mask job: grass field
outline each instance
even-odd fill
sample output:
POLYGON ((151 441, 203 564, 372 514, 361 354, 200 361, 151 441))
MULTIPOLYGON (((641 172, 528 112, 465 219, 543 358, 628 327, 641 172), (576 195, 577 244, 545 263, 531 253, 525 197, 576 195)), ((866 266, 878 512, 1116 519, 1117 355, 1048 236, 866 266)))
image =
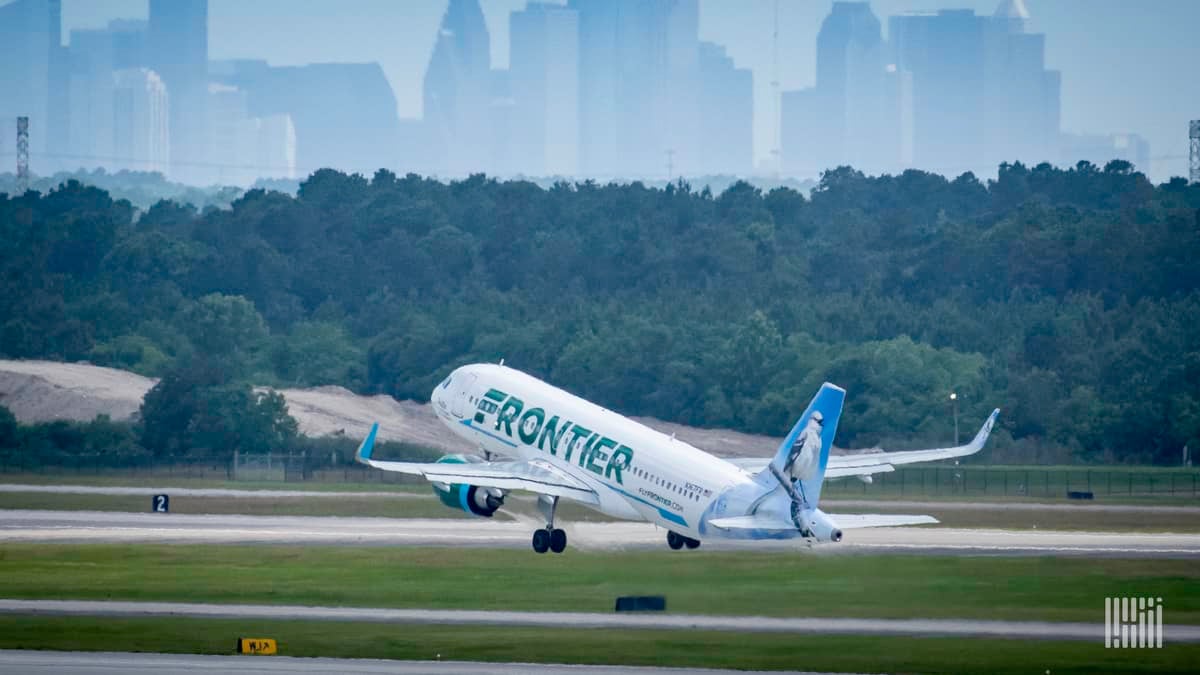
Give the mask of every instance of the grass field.
MULTIPOLYGON (((336 498, 279 496, 223 497, 171 496, 170 512, 178 514, 222 514, 418 518, 475 518, 460 509, 448 507, 433 495, 429 487, 419 492, 396 491, 395 496, 358 496, 352 492, 336 498)), ((40 493, 34 492, 0 492, 0 509, 22 509, 74 511, 150 512, 151 496, 40 493)), ((564 502, 558 507, 557 516, 565 522, 606 522, 614 519, 575 503, 564 502)), ((500 520, 511 520, 514 514, 532 517, 537 513, 535 499, 529 495, 509 495, 504 508, 494 516, 500 520)))
POLYGON ((310 480, 306 481, 274 481, 230 480, 221 478, 188 476, 170 472, 138 471, 111 471, 100 475, 74 472, 57 473, 48 471, 33 473, 0 473, 0 483, 38 485, 126 486, 134 485, 152 487, 209 488, 253 490, 287 490, 335 492, 426 492, 429 488, 425 481, 409 476, 392 479, 398 475, 377 471, 373 475, 380 477, 386 476, 390 479, 363 482, 310 480))
POLYGON ((1200 624, 1200 568, 1192 560, 802 555, 746 552, 569 552, 559 556, 536 556, 526 551, 434 548, 10 544, 0 548, 0 597, 34 599, 108 599, 232 603, 306 604, 340 606, 584 611, 609 612, 618 595, 663 594, 671 612, 738 615, 963 618, 1100 622, 1105 596, 1151 594, 1164 598, 1168 622, 1200 624))
POLYGON ((1102 643, 1013 640, 837 636, 807 636, 681 631, 645 631, 578 629, 547 630, 528 628, 426 626, 325 622, 213 620, 176 618, 133 619, 0 616, 0 648, 230 654, 239 636, 275 637, 282 655, 425 660, 457 660, 732 668, 764 670, 955 673, 987 671, 994 673, 1093 673, 1100 672, 1191 673, 1200 657, 1200 645, 1166 645, 1156 650, 1106 650, 1102 643))

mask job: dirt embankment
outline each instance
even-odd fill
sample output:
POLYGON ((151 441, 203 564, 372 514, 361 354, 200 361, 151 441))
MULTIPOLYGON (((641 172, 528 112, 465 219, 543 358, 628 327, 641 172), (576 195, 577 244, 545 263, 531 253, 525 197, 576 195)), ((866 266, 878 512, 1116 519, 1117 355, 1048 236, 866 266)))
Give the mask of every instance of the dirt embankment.
MULTIPOLYGON (((8 407, 19 420, 26 423, 60 420, 88 421, 103 413, 115 420, 129 420, 137 411, 145 394, 157 381, 127 371, 90 365, 41 361, 0 360, 0 404, 8 407)), ((471 447, 453 434, 438 421, 429 405, 410 401, 398 401, 387 395, 361 396, 337 385, 316 388, 280 390, 287 400, 289 410, 305 434, 315 436, 343 433, 352 438, 364 437, 373 422, 380 422, 379 437, 383 440, 404 441, 454 452, 471 451, 471 447)), ((707 451, 724 456, 765 457, 773 454, 779 443, 777 439, 726 430, 698 429, 648 418, 635 418, 640 422, 707 451)))

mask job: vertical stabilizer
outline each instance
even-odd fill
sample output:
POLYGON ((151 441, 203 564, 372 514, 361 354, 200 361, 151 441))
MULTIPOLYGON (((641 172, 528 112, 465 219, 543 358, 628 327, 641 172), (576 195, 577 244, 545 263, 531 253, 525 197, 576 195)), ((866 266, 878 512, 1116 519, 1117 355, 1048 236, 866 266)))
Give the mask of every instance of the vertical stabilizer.
POLYGON ((804 512, 817 507, 831 448, 836 432, 845 397, 845 390, 826 381, 822 386, 807 408, 782 443, 770 464, 756 477, 761 484, 777 483, 782 485, 789 494, 795 507, 804 512))

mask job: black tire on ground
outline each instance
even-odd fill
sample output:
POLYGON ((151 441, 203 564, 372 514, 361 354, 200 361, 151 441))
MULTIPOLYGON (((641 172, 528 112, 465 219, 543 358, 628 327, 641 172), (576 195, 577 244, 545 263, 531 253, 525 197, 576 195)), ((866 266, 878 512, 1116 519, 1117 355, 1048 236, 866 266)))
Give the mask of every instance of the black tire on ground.
POLYGON ((672 531, 668 531, 667 536, 667 543, 672 550, 680 550, 684 545, 683 537, 672 531))
POLYGON ((685 538, 684 541, 685 544, 688 549, 695 549, 699 547, 701 542, 698 540, 690 538, 685 538))
POLYGON ((539 529, 534 531, 532 539, 532 546, 534 551, 538 553, 545 553, 548 549, 550 545, 550 533, 544 529, 539 529))
POLYGON ((565 550, 567 543, 567 537, 564 530, 556 528, 550 531, 549 536, 549 547, 552 552, 557 553, 561 553, 565 550))

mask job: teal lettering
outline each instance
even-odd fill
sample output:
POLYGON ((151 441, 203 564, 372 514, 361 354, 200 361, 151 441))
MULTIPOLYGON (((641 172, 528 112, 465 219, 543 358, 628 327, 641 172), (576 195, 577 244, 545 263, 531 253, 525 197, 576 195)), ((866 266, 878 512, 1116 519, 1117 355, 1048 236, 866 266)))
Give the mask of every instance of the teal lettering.
POLYGON ((575 424, 571 431, 572 437, 568 443, 565 456, 565 460, 569 462, 580 438, 586 437, 592 434, 592 431, 577 424, 575 424))
POLYGON ((544 422, 544 410, 540 408, 531 408, 522 415, 518 429, 518 433, 522 442, 531 445, 535 442, 542 427, 544 422))
POLYGON ((549 454, 556 455, 560 440, 571 426, 571 422, 565 421, 561 430, 557 429, 559 418, 556 414, 545 423, 538 441, 538 446, 539 450, 544 450, 544 443, 549 437, 550 443, 549 454))
POLYGON ((609 455, 601 449, 604 448, 613 448, 617 446, 616 441, 606 437, 597 440, 588 454, 588 459, 586 468, 598 475, 602 475, 604 471, 596 462, 598 456, 601 461, 609 460, 609 455))
POLYGON ((592 450, 593 445, 600 436, 594 433, 588 440, 584 446, 583 451, 580 455, 578 462, 580 467, 584 467, 592 450))
POLYGON ((494 429, 498 431, 503 423, 506 435, 512 438, 512 423, 517 417, 523 409, 523 402, 519 399, 515 397, 510 397, 502 406, 496 420, 494 429))
POLYGON ((609 458, 605 472, 605 478, 611 478, 615 472, 615 480, 620 484, 624 484, 621 475, 622 470, 628 469, 631 464, 633 455, 633 450, 627 446, 623 445, 619 445, 613 452, 609 458))

